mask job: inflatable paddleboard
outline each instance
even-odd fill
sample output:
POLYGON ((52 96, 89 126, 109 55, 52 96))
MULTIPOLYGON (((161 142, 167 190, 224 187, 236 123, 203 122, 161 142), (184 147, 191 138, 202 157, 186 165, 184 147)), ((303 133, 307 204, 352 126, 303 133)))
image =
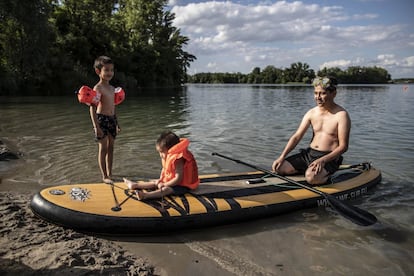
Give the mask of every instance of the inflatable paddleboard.
MULTIPOLYGON (((34 214, 52 223, 83 232, 111 234, 126 234, 130 235, 151 234, 234 223, 281 214, 304 208, 309 208, 328 205, 327 200, 320 195, 274 177, 266 177, 262 172, 251 172, 249 173, 206 175, 200 176, 201 182, 197 190, 180 196, 167 196, 157 199, 139 201, 134 191, 129 190, 123 182, 117 182, 112 185, 102 183, 74 184, 48 187, 37 193, 32 199, 30 206, 34 214)), ((322 192, 332 195, 342 200, 347 200, 357 198, 363 195, 381 180, 381 172, 367 164, 362 164, 354 168, 342 169, 334 174, 329 184, 316 187, 322 192)), ((289 179, 306 184, 302 176, 293 176, 289 179)))

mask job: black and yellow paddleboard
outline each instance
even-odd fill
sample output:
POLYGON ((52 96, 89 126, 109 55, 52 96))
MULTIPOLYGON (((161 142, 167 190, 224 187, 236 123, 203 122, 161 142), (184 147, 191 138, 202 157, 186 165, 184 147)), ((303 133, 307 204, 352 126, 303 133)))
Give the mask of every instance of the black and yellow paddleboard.
MULTIPOLYGON (((180 196, 167 196, 160 199, 139 201, 133 191, 128 190, 124 183, 104 184, 105 183, 74 184, 50 187, 42 190, 33 197, 30 205, 33 212, 38 216, 50 222, 80 231, 87 232, 110 234, 149 234, 232 223, 280 214, 303 208, 325 206, 329 203, 320 195, 274 177, 265 177, 260 171, 251 173, 210 175, 201 176, 201 184, 196 191, 180 196)), ((367 165, 362 165, 356 168, 340 170, 332 176, 332 184, 324 185, 317 188, 323 192, 334 195, 341 200, 352 199, 362 195, 381 180, 381 175, 380 171, 367 165)), ((302 183, 306 183, 302 177, 295 176, 289 178, 302 183)))

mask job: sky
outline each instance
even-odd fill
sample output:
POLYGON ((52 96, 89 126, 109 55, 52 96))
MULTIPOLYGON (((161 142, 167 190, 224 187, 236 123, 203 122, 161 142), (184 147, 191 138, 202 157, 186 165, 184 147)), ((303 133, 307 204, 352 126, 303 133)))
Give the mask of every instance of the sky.
POLYGON ((256 67, 263 69, 269 65, 284 69, 297 62, 307 63, 315 72, 325 67, 339 67, 344 70, 350 66, 382 67, 390 73, 393 79, 408 77, 414 78, 414 0, 309 0, 297 1, 253 0, 209 1, 187 0, 169 0, 167 8, 175 14, 174 26, 180 29, 181 35, 187 36, 190 40, 184 50, 197 57, 188 70, 189 74, 205 72, 239 72, 245 74, 249 73, 256 67))

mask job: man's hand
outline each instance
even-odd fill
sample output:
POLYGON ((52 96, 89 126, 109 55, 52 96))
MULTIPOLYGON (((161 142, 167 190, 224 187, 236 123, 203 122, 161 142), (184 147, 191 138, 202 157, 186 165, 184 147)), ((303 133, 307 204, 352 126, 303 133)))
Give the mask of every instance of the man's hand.
POLYGON ((283 163, 284 159, 285 158, 280 157, 274 161, 272 165, 272 171, 273 171, 277 172, 282 163, 283 163))
POLYGON ((313 171, 315 175, 319 174, 324 168, 325 165, 325 161, 321 158, 314 160, 308 167, 313 171))

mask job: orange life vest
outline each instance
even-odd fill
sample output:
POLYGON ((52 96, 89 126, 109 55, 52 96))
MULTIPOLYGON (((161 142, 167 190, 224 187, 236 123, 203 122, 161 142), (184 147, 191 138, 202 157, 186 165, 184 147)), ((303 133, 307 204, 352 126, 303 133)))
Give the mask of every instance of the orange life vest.
POLYGON ((167 182, 175 177, 175 162, 177 159, 184 158, 185 161, 184 166, 183 179, 179 185, 187 187, 191 189, 196 189, 200 182, 198 175, 198 168, 194 157, 192 153, 188 150, 189 140, 185 138, 181 138, 179 143, 170 148, 168 151, 166 159, 162 159, 162 164, 163 168, 161 173, 160 182, 167 182))

